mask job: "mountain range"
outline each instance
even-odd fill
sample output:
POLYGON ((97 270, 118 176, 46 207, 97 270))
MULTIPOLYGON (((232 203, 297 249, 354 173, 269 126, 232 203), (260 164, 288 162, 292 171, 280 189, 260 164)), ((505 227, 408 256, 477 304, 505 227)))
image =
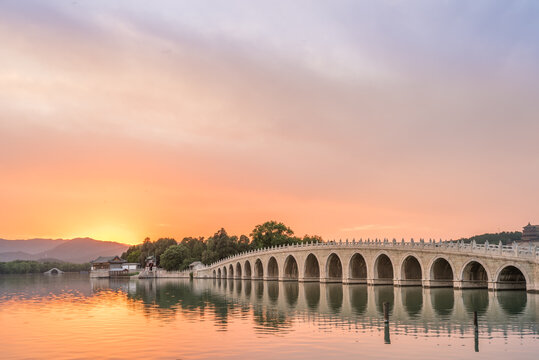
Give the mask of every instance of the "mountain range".
POLYGON ((33 260, 38 261, 49 260, 61 261, 75 263, 84 263, 93 260, 99 256, 108 256, 121 255, 130 246, 119 242, 101 241, 90 238, 75 238, 73 239, 39 239, 17 240, 10 240, 0 239, 0 262, 19 260, 33 260))

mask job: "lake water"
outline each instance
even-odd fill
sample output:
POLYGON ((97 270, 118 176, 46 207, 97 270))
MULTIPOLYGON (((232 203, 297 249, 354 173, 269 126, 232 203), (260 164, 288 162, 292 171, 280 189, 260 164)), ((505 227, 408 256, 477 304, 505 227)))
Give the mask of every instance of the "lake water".
POLYGON ((539 355, 538 295, 519 291, 494 293, 482 290, 424 289, 420 287, 394 288, 390 286, 377 286, 284 282, 164 279, 150 280, 89 279, 88 275, 67 274, 59 276, 32 275, 18 276, 0 276, 0 357, 4 359, 70 359, 107 358, 130 359, 331 359, 335 358, 412 359, 450 358, 455 359, 537 359, 539 355), (390 303, 390 323, 385 325, 383 319, 383 302, 390 303), (476 333, 473 323, 473 311, 478 311, 479 327, 476 333))

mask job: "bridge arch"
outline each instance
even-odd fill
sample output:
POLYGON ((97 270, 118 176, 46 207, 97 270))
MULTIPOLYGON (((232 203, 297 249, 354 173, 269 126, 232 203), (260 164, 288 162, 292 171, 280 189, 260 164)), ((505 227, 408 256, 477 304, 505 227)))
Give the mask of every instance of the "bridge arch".
POLYGON ((227 276, 227 268, 225 265, 223 268, 222 275, 223 273, 223 278, 225 278, 226 280, 227 276))
POLYGON ((461 287, 464 288, 487 288, 490 277, 488 272, 487 267, 482 261, 476 258, 472 258, 465 263, 462 268, 460 278, 462 282, 461 287))
POLYGON ((279 269, 277 261, 275 257, 271 256, 267 264, 267 276, 266 276, 268 280, 277 280, 279 276, 279 269))
POLYGON ((455 268, 451 261, 445 257, 441 256, 437 256, 430 262, 429 269, 429 279, 428 277, 430 287, 453 287, 455 278, 455 268))
POLYGON ((230 278, 234 278, 234 268, 232 264, 229 265, 228 273, 228 277, 230 278))
POLYGON ((407 254, 403 259, 400 266, 401 272, 401 285, 410 286, 418 285, 422 285, 423 273, 423 268, 419 260, 416 255, 412 254, 407 254))
POLYGON ((497 269, 494 279, 495 283, 495 289, 500 290, 526 290, 527 286, 530 282, 527 274, 521 266, 515 263, 505 263, 497 269))
POLYGON ((217 273, 216 270, 213 270, 212 275, 213 273, 213 278, 216 278, 217 273))
POLYGON ((217 271, 217 278, 221 278, 221 268, 218 268, 217 271))
POLYGON ((240 262, 237 262, 236 267, 236 272, 235 270, 236 277, 241 279, 242 275, 242 270, 240 262))
POLYGON ((264 275, 263 266, 262 262, 258 257, 255 262, 254 269, 254 277, 257 279, 263 279, 264 275))
POLYGON ((342 263, 339 257, 336 253, 331 253, 328 257, 326 261, 326 279, 330 281, 342 281, 343 274, 342 263))
POLYGON ((349 262, 349 279, 355 282, 365 282, 366 284, 367 278, 367 265, 364 256, 359 253, 354 253, 349 262))
POLYGON ((319 262, 316 256, 312 253, 310 253, 307 257, 305 261, 304 269, 304 273, 303 280, 306 281, 319 281, 320 277, 320 271, 319 262))
POLYGON ((376 279, 375 284, 393 284, 394 274, 393 262, 392 261, 388 254, 384 251, 379 253, 376 257, 374 263, 374 269, 373 278, 376 279))
POLYGON ((297 280, 299 276, 298 264, 294 256, 292 255, 288 255, 285 260, 284 265, 284 267, 283 278, 289 280, 297 280))
POLYGON ((244 264, 244 269, 245 277, 250 278, 252 277, 252 274, 251 265, 249 260, 246 260, 244 264))

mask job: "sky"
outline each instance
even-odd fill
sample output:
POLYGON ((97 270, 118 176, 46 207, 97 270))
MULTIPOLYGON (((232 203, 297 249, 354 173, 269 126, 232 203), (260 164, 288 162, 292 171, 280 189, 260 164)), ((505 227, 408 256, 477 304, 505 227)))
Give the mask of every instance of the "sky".
POLYGON ((380 238, 434 238, 453 239, 488 232, 520 230, 526 223, 539 221, 539 1, 218 1, 118 1, 100 0, 40 1, 0 0, 0 239, 90 237, 133 244, 162 237, 210 236, 223 226, 231 234, 249 234, 254 226, 270 219, 284 222, 299 235, 318 234, 325 239, 380 238))

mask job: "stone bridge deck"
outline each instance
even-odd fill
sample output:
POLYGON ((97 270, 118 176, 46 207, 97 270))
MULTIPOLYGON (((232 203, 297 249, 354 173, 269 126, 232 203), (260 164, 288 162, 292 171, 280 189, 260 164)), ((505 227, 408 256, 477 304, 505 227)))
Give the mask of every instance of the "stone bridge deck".
POLYGON ((486 288, 493 290, 525 289, 531 292, 539 292, 539 253, 536 247, 503 246, 490 244, 478 245, 474 243, 421 241, 417 242, 378 241, 347 241, 299 244, 248 251, 219 261, 194 272, 194 277, 205 278, 261 279, 261 280, 338 282, 349 283, 364 283, 372 285, 392 284, 398 286, 451 287, 460 289, 471 288, 486 288))

